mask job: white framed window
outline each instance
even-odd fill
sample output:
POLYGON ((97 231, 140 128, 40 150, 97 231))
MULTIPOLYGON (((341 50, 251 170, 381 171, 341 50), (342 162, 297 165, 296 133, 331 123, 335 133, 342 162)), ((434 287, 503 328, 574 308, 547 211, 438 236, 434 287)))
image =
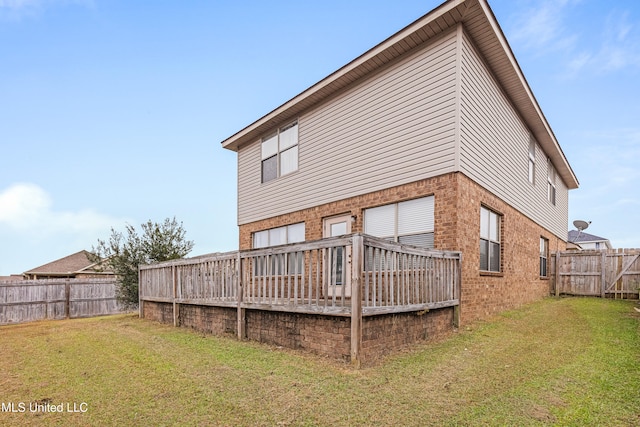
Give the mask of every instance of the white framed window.
POLYGON ((286 226, 268 229, 253 233, 253 247, 254 249, 280 245, 284 244, 302 242, 305 240, 305 222, 293 224, 286 226))
POLYGON ((262 139, 261 150, 261 182, 264 183, 298 170, 298 122, 293 123, 279 129, 274 133, 262 139))
POLYGON ((548 180, 547 191, 548 199, 555 207, 556 203, 556 171, 550 159, 548 159, 548 165, 547 169, 548 171, 547 175, 548 177, 547 182, 548 180))
MULTIPOLYGON (((253 248, 255 249, 300 242, 305 241, 305 222, 259 231, 253 233, 253 248)), ((269 273, 273 275, 279 275, 286 271, 289 274, 301 274, 304 260, 304 255, 301 251, 287 254, 273 255, 267 258, 256 257, 254 268, 254 275, 263 276, 269 273), (268 259, 272 261, 267 262, 268 259)))
POLYGON ((434 196, 420 198, 381 206, 364 210, 364 233, 406 244, 430 248, 434 248, 434 196))
POLYGON ((480 271, 500 272, 500 262, 501 244, 500 234, 501 215, 481 205, 480 212, 480 271))
POLYGON ((541 236, 540 241, 540 277, 548 277, 548 270, 549 248, 549 240, 541 236))
POLYGON ((536 148, 536 144, 535 140, 531 139, 529 144, 528 167, 528 179, 531 184, 535 185, 535 168, 536 148))

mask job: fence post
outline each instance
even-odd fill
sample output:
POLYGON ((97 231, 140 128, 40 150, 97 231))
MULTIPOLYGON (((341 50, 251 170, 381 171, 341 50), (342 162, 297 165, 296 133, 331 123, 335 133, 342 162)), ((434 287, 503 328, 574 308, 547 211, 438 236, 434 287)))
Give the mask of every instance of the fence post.
POLYGON ((607 286, 605 281, 606 279, 606 259, 607 251, 603 250, 601 254, 601 261, 600 265, 601 269, 601 298, 605 298, 606 294, 606 288, 607 286))
POLYGON ((354 234, 351 239, 352 249, 352 256, 351 300, 351 341, 350 356, 352 365, 359 368, 361 361, 362 335, 362 309, 361 286, 363 237, 359 234, 354 234))
POLYGON ((45 286, 45 302, 46 306, 45 319, 49 319, 51 310, 50 307, 50 285, 46 285, 48 286, 45 286))
POLYGON ((70 284, 69 279, 65 279, 65 318, 68 319, 70 318, 70 284))
POLYGON ((560 251, 556 251, 555 264, 555 296, 559 298, 560 290, 560 251))
POLYGON ((246 334, 246 325, 245 310, 242 305, 243 303, 243 280, 242 261, 241 252, 239 249, 237 257, 236 271, 237 277, 236 283, 237 313, 237 329, 238 339, 241 340, 245 338, 246 334))

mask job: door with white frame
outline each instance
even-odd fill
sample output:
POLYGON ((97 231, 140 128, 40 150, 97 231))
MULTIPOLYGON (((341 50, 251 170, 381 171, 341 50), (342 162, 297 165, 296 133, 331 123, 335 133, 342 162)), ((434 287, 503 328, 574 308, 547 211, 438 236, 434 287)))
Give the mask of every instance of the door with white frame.
MULTIPOLYGON (((328 296, 332 296, 341 297, 341 296, 350 297, 351 291, 351 246, 347 246, 345 252, 345 248, 341 247, 332 248, 328 253, 326 272, 331 280, 328 292, 328 296)), ((351 215, 347 214, 324 219, 323 230, 323 238, 336 237, 351 233, 351 215)))

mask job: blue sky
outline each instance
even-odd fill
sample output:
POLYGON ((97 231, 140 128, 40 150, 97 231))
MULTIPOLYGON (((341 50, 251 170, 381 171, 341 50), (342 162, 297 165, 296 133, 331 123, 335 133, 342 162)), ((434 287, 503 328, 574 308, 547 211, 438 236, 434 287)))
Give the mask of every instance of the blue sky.
MULTIPOLYGON (((101 238, 108 238, 111 229, 177 216, 196 245, 191 255, 236 249, 236 154, 220 148, 220 142, 436 7, 440 0, 352 1, 325 0, 318 2, 218 0, 214 1, 0 0, 0 275, 19 273, 82 249, 89 249, 101 238)), ((599 0, 490 0, 491 6, 544 113, 582 185, 571 193, 569 218, 593 221, 587 232, 609 238, 615 247, 640 247, 640 2, 633 0, 606 2, 599 0)))

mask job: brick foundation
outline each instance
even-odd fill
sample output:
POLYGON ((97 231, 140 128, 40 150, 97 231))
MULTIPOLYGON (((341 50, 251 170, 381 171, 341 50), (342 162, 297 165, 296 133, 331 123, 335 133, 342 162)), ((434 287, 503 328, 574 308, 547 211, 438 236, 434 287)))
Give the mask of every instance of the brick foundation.
MULTIPOLYGON (((247 339, 269 344, 302 350, 334 359, 346 361, 350 361, 351 317, 344 317, 257 310, 245 310, 247 339)), ((362 364, 371 364, 381 357, 398 349, 414 343, 439 337, 453 330, 453 308, 446 308, 422 313, 405 313, 368 316, 363 318, 363 340, 361 358, 362 364)), ((178 305, 180 326, 192 328, 196 330, 217 335, 230 334, 237 336, 237 313, 235 308, 189 305, 178 305)), ((169 324, 173 323, 173 304, 145 301, 143 307, 143 318, 169 324)))
POLYGON ((149 320, 156 321, 162 323, 173 323, 173 304, 169 303, 163 303, 147 301, 144 301, 142 305, 142 317, 149 320))
POLYGON ((350 317, 341 317, 256 310, 246 310, 246 333, 248 339, 295 349, 301 349, 313 353, 337 359, 348 361, 350 357, 350 317))
POLYGON ((370 363, 382 356, 392 353, 393 351, 417 342, 439 338, 445 335, 453 330, 453 308, 447 308, 429 311, 425 313, 421 312, 402 313, 363 317, 363 331, 362 360, 366 363, 370 363))

